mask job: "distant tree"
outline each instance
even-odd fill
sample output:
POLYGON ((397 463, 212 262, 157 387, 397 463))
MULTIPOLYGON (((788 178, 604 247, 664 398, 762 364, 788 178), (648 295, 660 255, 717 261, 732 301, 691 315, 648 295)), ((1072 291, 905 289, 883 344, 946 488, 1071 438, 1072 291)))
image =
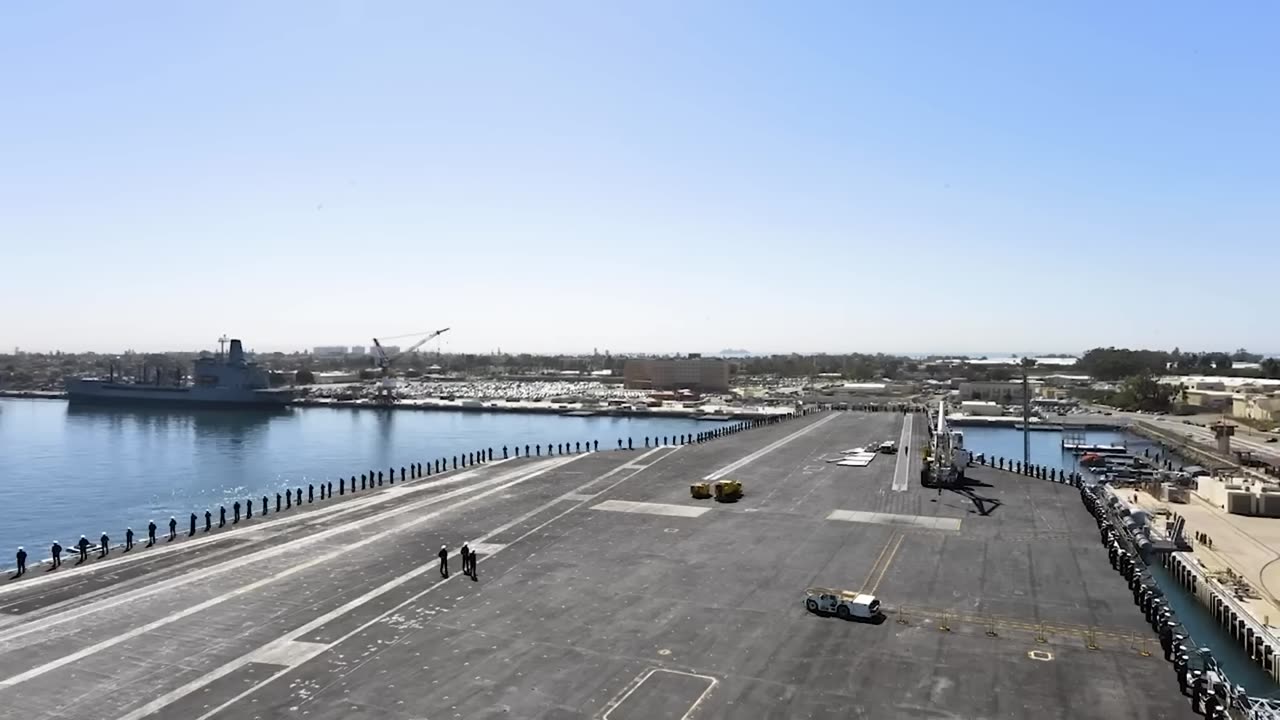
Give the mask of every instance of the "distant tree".
POLYGON ((298 370, 295 374, 294 382, 298 385, 309 385, 315 383, 315 377, 313 372, 308 369, 304 368, 298 370))
POLYGON ((1273 378, 1280 379, 1280 359, 1274 358, 1267 358, 1261 361, 1261 370, 1263 375, 1268 378, 1273 378))
POLYGON ((988 369, 987 376, 990 381, 1009 381, 1013 376, 1013 372, 1008 366, 998 365, 988 369))
POLYGON ((1238 348, 1235 352, 1231 354, 1230 359, 1236 362, 1261 363, 1263 359, 1262 355, 1251 353, 1244 348, 1238 348))
POLYGON ((1161 351, 1121 349, 1111 347, 1107 348, 1095 348, 1085 353, 1075 367, 1097 379, 1104 380, 1115 380, 1142 375, 1158 375, 1166 373, 1170 357, 1168 353, 1161 351))
POLYGON ((902 365, 901 361, 895 358, 883 358, 880 360, 881 376, 888 379, 896 379, 902 365))
POLYGON ((1154 376, 1147 374, 1127 378, 1111 400, 1116 407, 1126 410, 1139 410, 1151 412, 1169 411, 1173 398, 1181 392, 1177 386, 1159 382, 1154 376))
POLYGON ((862 358, 857 358, 851 366, 850 373, 853 378, 862 381, 870 380, 877 377, 878 368, 870 359, 862 358))

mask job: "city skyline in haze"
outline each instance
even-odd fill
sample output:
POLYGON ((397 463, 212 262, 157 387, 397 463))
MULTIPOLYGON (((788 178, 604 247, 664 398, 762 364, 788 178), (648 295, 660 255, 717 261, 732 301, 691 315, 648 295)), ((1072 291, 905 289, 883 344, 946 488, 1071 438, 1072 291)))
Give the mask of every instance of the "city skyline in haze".
MULTIPOLYGON (((442 343, 432 342, 415 351, 424 355, 445 354, 575 356, 674 356, 695 355, 730 358, 796 354, 800 356, 878 354, 894 357, 923 358, 942 358, 999 359, 1022 358, 1044 359, 1048 365, 1069 367, 1071 359, 1077 359, 1090 350, 1105 347, 1097 346, 1075 350, 1041 351, 1032 350, 944 351, 900 351, 881 349, 859 350, 799 350, 755 351, 744 348, 728 348, 717 350, 682 348, 671 350, 619 350, 597 347, 559 350, 537 351, 500 347, 472 350, 463 350, 451 348, 442 343), (1060 364, 1051 360, 1069 361, 1060 364)), ((130 346, 119 349, 45 349, 16 346, 3 352, 45 354, 60 352, 104 355, 186 353, 213 352, 219 350, 219 341, 214 341, 207 346, 195 347, 138 347, 130 346)), ((246 341, 244 347, 247 353, 315 354, 322 357, 341 358, 344 354, 332 352, 343 345, 314 345, 302 347, 254 346, 246 341), (321 355, 317 350, 327 351, 321 355)), ((1219 353, 1233 354, 1241 350, 1265 358, 1280 357, 1280 352, 1243 348, 1183 348, 1175 347, 1126 348, 1131 350, 1176 351, 1193 355, 1219 353)), ((355 344, 345 347, 354 348, 353 352, 344 353, 348 357, 361 356, 374 357, 372 345, 355 344)), ((411 352, 405 347, 388 345, 387 353, 411 352)))
POLYGON ((717 352, 820 352, 1079 353, 1096 346, 1275 352, 1272 270, 1280 265, 1280 94, 1268 91, 1280 67, 1271 37, 1280 9, 1270 4, 1082 3, 1059 7, 993 2, 960 5, 815 3, 808 5, 660 2, 621 6, 568 1, 485 8, 391 1, 377 4, 230 2, 217 5, 42 3, 0 7, 0 84, 5 160, 0 166, 1 348, 109 352, 214 348, 224 332, 260 351, 304 349, 451 325, 439 346, 446 352, 717 352))

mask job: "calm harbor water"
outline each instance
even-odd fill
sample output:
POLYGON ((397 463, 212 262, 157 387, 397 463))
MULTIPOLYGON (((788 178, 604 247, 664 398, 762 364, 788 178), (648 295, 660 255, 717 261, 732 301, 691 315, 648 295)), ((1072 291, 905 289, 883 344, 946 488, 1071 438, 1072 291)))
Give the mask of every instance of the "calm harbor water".
MULTIPOLYGON (((1023 460, 1023 432, 1009 427, 966 427, 955 428, 963 431, 966 448, 977 453, 984 453, 989 457, 1001 457, 1019 462, 1023 460)), ((1030 435, 1030 457, 1032 463, 1072 472, 1079 469, 1076 457, 1062 450, 1062 433, 1057 431, 1032 431, 1030 435)), ((1139 453, 1151 445, 1144 440, 1116 431, 1088 431, 1085 441, 1091 444, 1103 444, 1128 445, 1139 453)))
MULTIPOLYGON (((1152 565, 1150 571, 1168 598, 1170 606, 1200 647, 1208 647, 1232 681, 1254 696, 1275 697, 1280 690, 1273 679, 1254 663, 1214 619, 1206 607, 1186 591, 1159 565, 1152 565)), ((1020 462, 1023 456, 1023 432, 1011 428, 963 427, 967 449, 994 457, 1012 458, 1020 462)), ((1032 463, 1072 471, 1076 469, 1076 457, 1062 450, 1062 433, 1053 431, 1035 431, 1030 433, 1030 455, 1032 463)), ((1087 443, 1124 445, 1134 454, 1165 452, 1159 446, 1139 436, 1117 431, 1089 431, 1086 437, 1087 443)), ((1153 640, 1151 650, 1153 657, 1159 657, 1160 646, 1153 640)), ((1193 464, 1189 461, 1174 459, 1174 464, 1193 464)), ((1161 666, 1168 665, 1160 658, 1161 666)))
POLYGON ((272 496, 282 489, 366 472, 491 447, 499 454, 502 445, 572 442, 598 441, 602 450, 616 447, 618 438, 671 435, 708 430, 725 423, 666 418, 563 417, 554 415, 313 408, 296 408, 280 412, 73 408, 63 401, 0 399, 0 548, 5 554, 0 567, 12 567, 12 552, 21 544, 36 558, 44 558, 55 538, 68 547, 83 534, 95 542, 104 530, 116 541, 122 540, 126 525, 141 533, 151 519, 163 528, 171 515, 185 528, 189 513, 203 511, 250 497, 272 496))

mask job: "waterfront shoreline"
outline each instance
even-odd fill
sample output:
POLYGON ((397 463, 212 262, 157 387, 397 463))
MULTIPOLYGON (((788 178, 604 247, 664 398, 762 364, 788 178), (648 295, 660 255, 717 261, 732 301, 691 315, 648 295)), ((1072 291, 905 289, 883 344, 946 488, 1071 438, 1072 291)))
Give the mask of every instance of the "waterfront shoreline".
MULTIPOLYGON (((305 398, 293 401, 281 407, 366 409, 375 410, 407 410, 505 414, 506 413, 552 415, 576 417, 613 417, 702 420, 719 422, 763 418, 785 415, 795 410, 788 406, 761 406, 745 408, 718 405, 698 408, 666 407, 641 410, 625 407, 594 407, 577 403, 512 403, 492 400, 468 399, 452 401, 434 401, 406 400, 391 404, 383 404, 362 400, 318 400, 305 398)), ((0 398, 68 401, 66 392, 42 391, 0 391, 0 398)), ((187 407, 194 410, 213 410, 224 409, 217 403, 208 403, 183 406, 165 406, 169 409, 187 407)), ((146 408, 147 404, 120 404, 121 408, 146 408)), ((225 407, 230 411, 241 408, 225 407)), ((100 403, 96 407, 110 407, 100 403)))
POLYGON ((63 391, 44 391, 22 390, 6 390, 0 389, 0 398, 29 399, 66 400, 69 395, 63 391))
POLYGON ((326 400, 322 401, 302 399, 290 403, 290 407, 390 410, 448 411, 503 414, 508 413, 555 415, 575 417, 612 417, 707 420, 712 421, 743 420, 785 415, 794 412, 793 407, 774 407, 738 408, 715 406, 708 408, 654 408, 639 410, 623 407, 593 407, 575 403, 546 404, 524 403, 519 404, 496 401, 403 401, 387 405, 360 400, 342 401, 326 400))

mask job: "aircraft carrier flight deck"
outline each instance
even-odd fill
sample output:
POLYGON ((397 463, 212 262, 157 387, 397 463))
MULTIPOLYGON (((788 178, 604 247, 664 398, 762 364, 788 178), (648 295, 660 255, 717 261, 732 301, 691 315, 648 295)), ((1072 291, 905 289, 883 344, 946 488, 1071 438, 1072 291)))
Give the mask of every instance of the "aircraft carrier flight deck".
POLYGON ((333 499, 215 530, 158 544, 52 572, 33 565, 29 576, 0 586, 0 717, 129 720, 148 718, 305 718, 309 720, 493 718, 648 720, 667 718, 1021 718, 1172 719, 1194 717, 1124 580, 1110 566, 1094 522, 1074 487, 982 467, 970 469, 965 487, 940 491, 920 486, 921 447, 928 432, 922 415, 825 411, 700 444, 497 461, 333 499), (804 605, 811 586, 871 593, 884 604, 880 621, 862 622, 812 613, 804 605), (906 443, 906 452, 878 454, 865 468, 834 465, 841 451, 884 441, 906 443), (690 497, 692 482, 740 480, 746 494, 734 503, 690 497), (479 554, 475 580, 463 574, 457 552, 464 541, 479 554), (447 545, 450 575, 443 578, 436 554, 447 545))

